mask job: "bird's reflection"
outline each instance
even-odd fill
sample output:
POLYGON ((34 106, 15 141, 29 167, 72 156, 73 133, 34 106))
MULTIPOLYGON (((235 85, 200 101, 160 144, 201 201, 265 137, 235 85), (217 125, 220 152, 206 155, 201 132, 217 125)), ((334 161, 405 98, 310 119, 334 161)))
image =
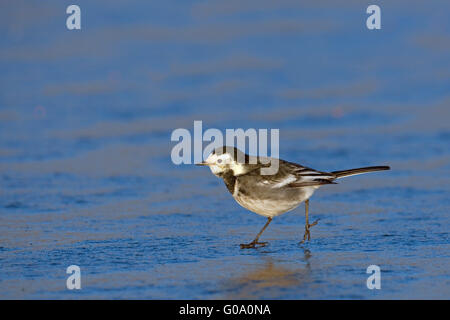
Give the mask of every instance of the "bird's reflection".
POLYGON ((261 262, 257 265, 249 265, 241 275, 235 278, 229 279, 224 286, 224 292, 228 292, 226 296, 227 299, 248 299, 275 298, 282 297, 288 288, 296 287, 299 291, 311 282, 311 270, 310 259, 312 255, 308 249, 303 248, 303 255, 300 255, 296 263, 288 262, 268 256, 266 257, 261 257, 261 262))

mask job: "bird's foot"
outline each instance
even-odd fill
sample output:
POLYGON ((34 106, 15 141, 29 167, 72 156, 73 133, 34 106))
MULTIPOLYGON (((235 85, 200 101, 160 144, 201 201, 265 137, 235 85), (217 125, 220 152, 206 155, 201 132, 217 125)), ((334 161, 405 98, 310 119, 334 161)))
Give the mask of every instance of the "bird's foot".
POLYGON ((311 238, 310 233, 310 228, 314 226, 318 223, 319 219, 318 219, 311 224, 306 224, 305 227, 305 231, 303 239, 300 243, 301 244, 305 243, 306 240, 310 241, 311 238))
POLYGON ((263 247, 267 245, 269 243, 267 242, 258 242, 257 240, 253 240, 251 243, 245 244, 240 244, 240 248, 243 249, 252 248, 263 247))

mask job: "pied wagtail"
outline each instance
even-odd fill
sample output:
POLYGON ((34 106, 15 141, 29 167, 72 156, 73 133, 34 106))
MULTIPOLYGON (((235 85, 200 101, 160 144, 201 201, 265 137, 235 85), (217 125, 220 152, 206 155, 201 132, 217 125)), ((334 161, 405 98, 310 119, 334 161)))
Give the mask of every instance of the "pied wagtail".
POLYGON ((246 209, 268 218, 267 222, 251 243, 239 245, 243 248, 254 248, 258 246, 265 246, 268 242, 258 242, 259 238, 274 217, 294 209, 305 200, 305 231, 303 239, 300 243, 310 240, 310 228, 318 223, 318 219, 310 225, 308 219, 309 199, 317 188, 323 185, 336 183, 335 180, 344 177, 376 171, 389 170, 389 166, 373 166, 339 171, 327 172, 318 171, 298 164, 278 159, 249 156, 236 148, 226 146, 215 149, 204 162, 196 164, 209 166, 213 174, 223 179, 227 188, 237 202, 246 209), (278 171, 271 174, 262 174, 262 169, 269 167, 272 160, 278 161, 278 171))

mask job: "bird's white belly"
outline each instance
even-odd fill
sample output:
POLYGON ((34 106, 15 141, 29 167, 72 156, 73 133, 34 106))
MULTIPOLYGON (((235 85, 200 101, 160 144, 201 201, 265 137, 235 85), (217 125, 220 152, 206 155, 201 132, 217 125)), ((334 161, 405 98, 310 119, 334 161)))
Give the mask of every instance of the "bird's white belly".
POLYGON ((237 193, 233 195, 235 199, 240 205, 249 210, 263 216, 268 217, 273 217, 292 210, 299 206, 302 202, 308 199, 314 193, 315 189, 314 187, 308 187, 301 190, 292 197, 274 197, 263 199, 265 198, 256 198, 253 196, 237 193))

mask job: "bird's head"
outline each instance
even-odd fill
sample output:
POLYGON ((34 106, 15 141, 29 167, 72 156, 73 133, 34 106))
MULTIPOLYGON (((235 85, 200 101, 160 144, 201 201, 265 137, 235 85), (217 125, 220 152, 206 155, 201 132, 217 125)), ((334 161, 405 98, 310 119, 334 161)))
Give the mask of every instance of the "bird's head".
POLYGON ((221 177, 227 173, 231 173, 236 176, 249 172, 252 168, 248 161, 250 157, 238 149, 233 147, 224 146, 215 149, 208 157, 204 162, 196 164, 201 165, 208 166, 214 175, 221 177))

